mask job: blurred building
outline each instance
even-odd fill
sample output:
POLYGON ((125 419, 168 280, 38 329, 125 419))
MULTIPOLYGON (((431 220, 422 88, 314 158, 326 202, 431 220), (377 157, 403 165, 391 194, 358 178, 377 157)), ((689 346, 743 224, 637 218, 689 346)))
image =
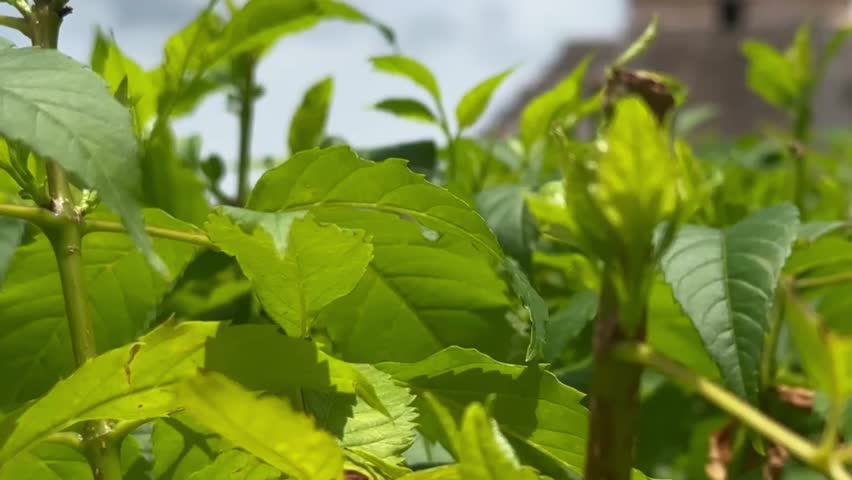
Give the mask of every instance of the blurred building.
MULTIPOLYGON (((499 119, 494 129, 499 135, 515 131, 520 113, 529 100, 558 83, 588 53, 595 53, 587 78, 587 88, 591 91, 601 85, 605 69, 633 38, 639 35, 656 13, 660 19, 657 39, 646 53, 630 65, 634 68, 661 71, 672 75, 684 83, 689 90, 688 105, 711 104, 717 107, 718 115, 711 125, 719 132, 727 134, 743 133, 770 122, 785 120, 779 112, 765 104, 748 89, 746 79, 746 62, 739 47, 745 39, 758 39, 785 49, 800 24, 808 20, 812 21, 814 43, 822 46, 838 27, 850 24, 850 0, 632 0, 630 26, 617 41, 572 42, 566 46, 552 65, 514 101, 499 119)), ((817 126, 852 125, 852 40, 845 47, 831 68, 816 100, 814 121, 817 126)))

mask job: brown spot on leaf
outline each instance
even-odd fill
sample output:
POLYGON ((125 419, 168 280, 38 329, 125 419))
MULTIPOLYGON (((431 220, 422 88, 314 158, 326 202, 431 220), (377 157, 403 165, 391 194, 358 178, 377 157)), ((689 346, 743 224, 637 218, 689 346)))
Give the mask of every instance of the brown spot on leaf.
POLYGON ((779 385, 775 387, 779 399, 784 403, 800 409, 810 410, 814 407, 815 392, 811 390, 800 387, 796 387, 783 385, 779 385))

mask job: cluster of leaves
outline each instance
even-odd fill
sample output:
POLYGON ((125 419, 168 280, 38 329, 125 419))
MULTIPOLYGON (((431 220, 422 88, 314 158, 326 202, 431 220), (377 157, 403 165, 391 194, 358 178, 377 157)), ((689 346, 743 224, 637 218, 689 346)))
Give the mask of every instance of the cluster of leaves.
POLYGON ((810 100, 828 62, 846 37, 840 33, 813 67, 806 28, 786 55, 757 43, 746 44, 750 83, 760 95, 791 114, 796 148, 781 152, 781 165, 752 165, 740 149, 725 149, 729 158, 700 160, 673 127, 671 111, 684 101, 675 81, 657 73, 626 69, 654 37, 652 27, 608 70, 605 90, 589 96, 583 87, 589 59, 522 110, 517 139, 486 140, 469 134, 511 68, 471 88, 448 117, 438 82, 427 67, 399 53, 370 59, 378 71, 402 77, 423 88, 430 101, 391 97, 374 106, 384 112, 439 127, 447 144, 425 142, 355 150, 324 131, 334 84, 325 78, 307 90, 286 135, 291 157, 271 165, 249 192, 251 105, 263 91, 252 79, 255 66, 278 39, 333 19, 371 25, 392 43, 393 31, 345 4, 331 0, 250 0, 241 6, 209 7, 166 43, 162 65, 143 70, 106 35, 97 34, 89 69, 53 50, 0 45, 0 161, 3 202, 0 215, 0 312, 0 479, 100 479, 87 463, 92 441, 117 448, 124 479, 204 479, 403 479, 580 479, 586 465, 590 415, 585 399, 593 366, 592 337, 598 311, 619 313, 620 329, 703 378, 724 384, 738 402, 727 409, 741 424, 649 373, 642 380, 636 467, 652 475, 698 479, 709 466, 747 475, 771 463, 769 452, 787 449, 801 462, 840 478, 852 451, 844 442, 852 433, 845 409, 852 394, 852 332, 844 284, 852 279, 852 244, 848 232, 850 178, 833 174, 846 166, 808 136, 810 100), (45 160, 59 163, 73 179, 76 221, 81 227, 85 308, 100 355, 76 366, 66 310, 69 291, 45 231, 65 221, 54 216, 45 160), (218 155, 202 158, 199 138, 177 139, 170 124, 210 95, 225 91, 233 99, 241 125, 237 196, 223 192, 224 162, 218 155), (753 429, 749 403, 805 437, 822 436, 812 452, 753 429), (107 419, 108 431, 92 436, 87 424, 107 419))

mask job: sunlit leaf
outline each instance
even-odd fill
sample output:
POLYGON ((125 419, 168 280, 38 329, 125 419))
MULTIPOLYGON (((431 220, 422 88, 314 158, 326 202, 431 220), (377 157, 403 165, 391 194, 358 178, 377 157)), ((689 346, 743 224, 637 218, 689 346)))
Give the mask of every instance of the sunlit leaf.
POLYGON ((391 98, 380 101, 372 107, 377 110, 392 114, 398 117, 424 123, 438 125, 439 121, 428 107, 418 100, 409 98, 391 98))
POLYGON ((301 103, 292 117, 289 130, 288 141, 290 152, 294 153, 319 146, 325 133, 325 128, 334 87, 334 83, 332 77, 327 77, 309 88, 304 95, 301 103))
POLYGON ((405 77, 426 90, 440 104, 441 96, 437 82, 429 69, 415 59, 400 55, 391 55, 371 58, 372 65, 378 70, 390 74, 405 77))
POLYGON ((510 68, 487 79, 477 85, 463 96, 457 105, 456 110, 456 118, 460 129, 466 128, 474 124, 480 117, 486 108, 494 92, 507 77, 513 72, 514 68, 510 68))

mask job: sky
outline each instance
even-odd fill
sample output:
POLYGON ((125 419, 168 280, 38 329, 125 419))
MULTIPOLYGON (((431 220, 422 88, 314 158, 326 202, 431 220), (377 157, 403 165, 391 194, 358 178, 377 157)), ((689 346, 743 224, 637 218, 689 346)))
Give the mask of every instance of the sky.
MULTIPOLYGON (((616 37, 626 24, 628 0, 348 0, 354 6, 394 28, 402 52, 419 60, 434 71, 443 93, 446 109, 451 113, 464 92, 483 79, 511 66, 519 67, 497 92, 482 124, 505 107, 522 88, 539 74, 565 44, 573 39, 606 38, 616 37)), ((377 31, 363 25, 335 21, 322 23, 309 31, 283 38, 260 64, 257 77, 266 90, 256 109, 255 130, 252 145, 255 158, 285 155, 288 123, 306 88, 329 74, 335 78, 335 89, 327 132, 340 137, 361 148, 438 136, 428 125, 413 123, 370 110, 369 106, 386 97, 412 96, 426 101, 426 96, 403 79, 375 72, 367 60, 372 56, 393 53, 377 31)), ((162 46, 170 34, 189 22, 208 0, 88 0, 71 2, 75 12, 65 20, 60 39, 60 50, 86 63, 96 27, 112 32, 122 50, 147 68, 156 66, 162 59, 162 46)), ((231 160, 237 151, 236 118, 226 111, 223 94, 204 102, 194 114, 178 121, 175 127, 180 135, 201 134, 205 153, 216 152, 231 160)), ((23 46, 25 39, 4 29, 0 34, 23 46)), ((3 5, 0 13, 12 13, 3 5)))

